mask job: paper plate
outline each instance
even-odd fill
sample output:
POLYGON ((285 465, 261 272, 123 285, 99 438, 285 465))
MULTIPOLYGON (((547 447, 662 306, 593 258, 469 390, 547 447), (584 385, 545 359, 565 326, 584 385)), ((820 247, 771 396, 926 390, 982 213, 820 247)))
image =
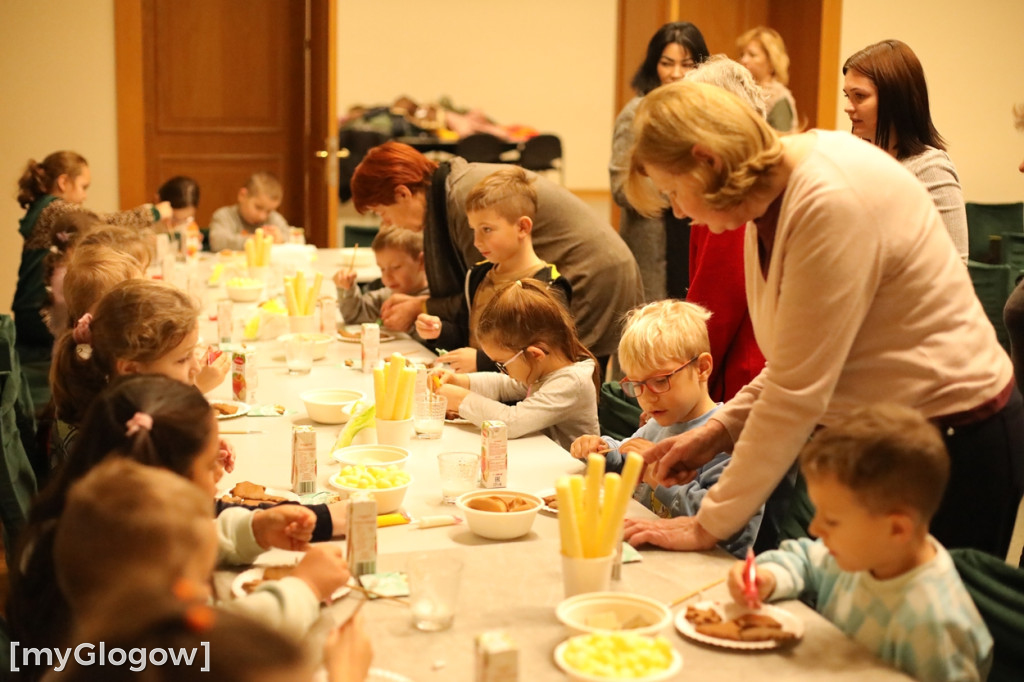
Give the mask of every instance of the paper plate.
MULTIPOLYGON (((350 325, 342 328, 338 333, 337 338, 341 341, 349 343, 361 343, 362 330, 360 326, 354 326, 350 325)), ((381 329, 380 334, 380 342, 383 343, 396 339, 395 333, 381 329)))
MULTIPOLYGON (((231 589, 232 595, 236 598, 240 598, 244 597, 248 594, 243 587, 246 583, 256 580, 262 579, 266 567, 260 566, 255 566, 238 574, 232 582, 231 589)), ((351 592, 351 588, 346 585, 335 591, 331 596, 331 600, 337 600, 351 592)))
POLYGON ((232 414, 222 414, 219 410, 217 413, 217 419, 220 420, 231 419, 247 415, 251 407, 249 405, 243 402, 231 400, 213 400, 210 405, 216 405, 235 406, 238 408, 236 412, 232 414))
POLYGON ((676 615, 674 624, 680 634, 695 641, 719 647, 740 650, 769 650, 791 645, 802 639, 804 632, 804 622, 786 610, 764 603, 760 609, 751 609, 734 602, 703 601, 692 605, 696 608, 716 610, 724 620, 731 620, 741 615, 754 612, 769 616, 779 622, 783 630, 796 636, 794 641, 782 642, 773 640, 761 641, 739 641, 715 637, 698 632, 686 618, 686 609, 682 608, 676 615))

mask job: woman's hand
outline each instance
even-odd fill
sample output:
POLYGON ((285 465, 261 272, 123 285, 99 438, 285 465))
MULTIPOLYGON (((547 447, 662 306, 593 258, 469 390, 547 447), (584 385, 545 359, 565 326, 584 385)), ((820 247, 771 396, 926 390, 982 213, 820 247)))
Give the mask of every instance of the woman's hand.
POLYGON ((677 517, 669 519, 624 519, 624 537, 632 546, 637 547, 645 543, 672 550, 699 551, 713 548, 719 540, 708 532, 692 517, 677 517))
POLYGON ((583 435, 574 440, 570 447, 570 452, 571 456, 577 459, 585 459, 591 454, 603 454, 609 451, 608 443, 599 436, 593 435, 583 435))
POLYGON ((256 541, 264 549, 276 548, 300 552, 308 547, 316 522, 316 516, 313 511, 303 506, 294 504, 283 504, 271 508, 258 510, 253 513, 252 526, 256 541))
POLYGON ((448 364, 455 372, 464 374, 477 371, 477 350, 469 347, 465 347, 443 354, 438 357, 438 361, 448 364))
POLYGON ((440 335, 441 327, 441 321, 439 317, 420 312, 416 319, 415 326, 416 333, 423 339, 435 339, 440 335))
POLYGON ((394 293, 382 304, 381 317, 384 327, 391 330, 404 332, 414 325, 417 317, 423 310, 423 306, 428 296, 411 296, 406 294, 394 293))
POLYGON ((711 419, 705 425, 659 442, 643 453, 645 461, 648 465, 654 465, 653 478, 666 487, 688 483, 696 477, 697 470, 721 452, 731 450, 732 444, 730 436, 721 423, 711 419))

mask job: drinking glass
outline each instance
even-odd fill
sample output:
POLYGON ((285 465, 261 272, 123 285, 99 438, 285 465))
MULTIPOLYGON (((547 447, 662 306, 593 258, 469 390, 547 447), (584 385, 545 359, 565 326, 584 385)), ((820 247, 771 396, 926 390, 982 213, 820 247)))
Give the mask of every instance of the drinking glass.
POLYGON ((437 439, 441 437, 447 406, 447 398, 427 391, 416 400, 413 413, 414 427, 418 439, 437 439))
POLYGON ((471 452, 446 452, 438 455, 438 460, 442 489, 442 502, 446 504, 454 504, 457 497, 464 493, 476 489, 480 471, 480 454, 471 452))
POLYGON ((445 630, 451 626, 453 621, 463 563, 457 558, 445 553, 414 554, 410 559, 407 572, 409 580, 412 621, 415 628, 429 632, 445 630))
POLYGON ((285 354, 288 373, 296 375, 308 373, 312 370, 315 340, 303 334, 294 334, 285 341, 285 354))

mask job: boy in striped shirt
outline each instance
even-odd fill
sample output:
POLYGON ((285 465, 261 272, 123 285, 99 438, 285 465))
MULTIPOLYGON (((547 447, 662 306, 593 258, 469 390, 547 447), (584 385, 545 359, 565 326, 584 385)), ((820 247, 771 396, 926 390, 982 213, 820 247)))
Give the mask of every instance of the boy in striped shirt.
MULTIPOLYGON (((799 460, 816 513, 809 529, 818 539, 791 540, 757 558, 757 585, 759 598, 775 600, 799 598, 809 603, 849 636, 867 646, 878 657, 919 680, 930 682, 985 680, 991 665, 992 639, 961 580, 947 551, 928 533, 929 522, 938 507, 949 476, 949 458, 938 430, 915 410, 900 405, 876 405, 859 409, 844 421, 819 432, 804 449, 799 460)), ((735 600, 743 601, 742 562, 730 571, 729 588, 735 600)))

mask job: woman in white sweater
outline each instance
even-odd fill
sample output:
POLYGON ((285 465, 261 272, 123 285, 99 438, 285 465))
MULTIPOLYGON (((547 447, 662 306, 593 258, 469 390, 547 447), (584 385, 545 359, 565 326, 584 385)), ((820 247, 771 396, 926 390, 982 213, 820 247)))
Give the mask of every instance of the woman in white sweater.
POLYGON ((926 81, 921 63, 910 47, 898 40, 886 40, 866 47, 850 57, 843 65, 845 109, 851 120, 853 134, 887 151, 911 171, 928 190, 962 260, 966 262, 968 255, 968 231, 964 200, 956 168, 946 151, 945 143, 931 119, 926 81))
MULTIPOLYGON (((754 332, 768 365, 704 426, 655 445, 645 456, 662 484, 681 484, 718 452, 733 451, 732 461, 705 499, 697 517, 676 519, 678 526, 657 543, 679 549, 706 549, 737 531, 768 497, 790 469, 814 429, 828 426, 858 406, 886 401, 912 406, 941 426, 952 464, 951 481, 933 525, 933 534, 948 546, 974 546, 1005 557, 1024 484, 1024 410, 1009 358, 999 345, 933 203, 918 181, 888 155, 842 132, 814 131, 780 138, 752 109, 721 89, 684 81, 650 93, 636 115, 636 144, 627 191, 632 204, 651 213, 662 208, 666 197, 675 211, 719 234, 747 224, 744 258, 746 290, 754 332)), ((646 529, 640 524, 626 531, 642 540, 646 529)))

